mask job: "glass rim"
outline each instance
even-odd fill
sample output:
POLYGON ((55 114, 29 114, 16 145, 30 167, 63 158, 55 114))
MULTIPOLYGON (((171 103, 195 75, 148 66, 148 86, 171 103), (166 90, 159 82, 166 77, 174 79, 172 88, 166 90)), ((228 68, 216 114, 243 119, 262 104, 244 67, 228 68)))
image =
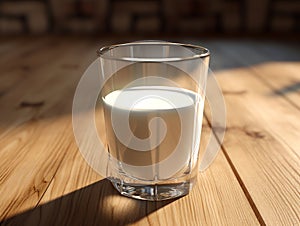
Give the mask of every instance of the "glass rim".
POLYGON ((181 61, 197 59, 201 59, 210 56, 210 51, 206 48, 198 45, 179 43, 174 42, 160 41, 145 40, 141 41, 131 42, 116 44, 104 46, 97 50, 97 56, 104 59, 116 60, 117 61, 138 62, 170 62, 181 61), (194 54, 190 56, 182 57, 159 57, 155 58, 139 57, 117 57, 109 55, 105 55, 108 51, 116 48, 121 47, 140 45, 147 45, 145 44, 162 45, 177 46, 182 47, 193 50, 200 50, 204 52, 199 54, 193 52, 194 54))

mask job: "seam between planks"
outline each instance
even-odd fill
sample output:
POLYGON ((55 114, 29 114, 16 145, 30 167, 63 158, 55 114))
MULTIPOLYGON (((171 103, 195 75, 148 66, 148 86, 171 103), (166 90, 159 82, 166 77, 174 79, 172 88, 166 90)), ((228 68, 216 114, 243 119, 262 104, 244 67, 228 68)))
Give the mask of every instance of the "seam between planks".
POLYGON ((212 130, 213 135, 215 136, 217 140, 220 145, 220 147, 225 156, 226 159, 238 182, 246 197, 246 198, 250 205, 252 209, 260 224, 261 225, 266 225, 266 224, 258 209, 253 200, 249 192, 246 187, 239 174, 231 160, 224 147, 221 143, 218 137, 212 127, 211 123, 208 118, 206 114, 204 112, 204 117, 205 117, 209 126, 212 130))

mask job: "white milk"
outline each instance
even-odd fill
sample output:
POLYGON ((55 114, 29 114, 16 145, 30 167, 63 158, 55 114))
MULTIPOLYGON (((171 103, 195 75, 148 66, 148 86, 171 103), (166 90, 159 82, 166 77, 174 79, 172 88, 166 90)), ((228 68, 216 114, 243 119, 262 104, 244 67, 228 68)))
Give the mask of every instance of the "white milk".
POLYGON ((161 86, 140 86, 114 91, 103 97, 108 146, 112 157, 116 158, 114 169, 123 171, 127 176, 144 180, 162 180, 180 176, 184 171, 188 171, 191 157, 195 149, 199 147, 200 134, 203 110, 203 100, 200 96, 193 92, 182 88, 161 86), (157 121, 157 117, 161 119, 157 121))

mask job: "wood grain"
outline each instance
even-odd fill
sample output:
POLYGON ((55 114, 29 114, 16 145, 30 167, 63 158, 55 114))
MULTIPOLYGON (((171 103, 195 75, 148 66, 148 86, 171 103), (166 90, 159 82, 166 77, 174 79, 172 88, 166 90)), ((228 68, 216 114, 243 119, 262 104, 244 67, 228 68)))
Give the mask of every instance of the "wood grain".
MULTIPOLYGON (((253 202, 253 207, 258 210, 264 222, 268 225, 280 225, 284 224, 293 225, 299 224, 300 202, 300 195, 299 191, 300 187, 299 148, 300 127, 299 116, 300 112, 283 96, 275 96, 269 94, 275 91, 270 86, 261 80, 264 79, 269 81, 264 72, 260 72, 259 67, 251 66, 251 68, 246 68, 230 69, 217 72, 217 77, 225 94, 227 110, 227 130, 225 140, 223 146, 228 159, 246 193, 250 197, 253 202), (257 75, 254 75, 252 67, 255 67, 257 75), (236 95, 231 95, 235 93, 239 93, 236 95), (229 90, 229 94, 225 93, 229 90)), ((232 50, 233 45, 227 45, 223 44, 216 44, 216 49, 222 54, 224 59, 230 60, 242 66, 245 61, 244 56, 248 53, 237 48, 232 50)), ((269 68, 268 74, 272 74, 273 70, 278 68, 269 68)), ((293 67, 288 69, 293 70, 293 67)))
POLYGON ((253 42, 249 42, 248 45, 238 45, 234 43, 224 43, 223 47, 226 52, 238 61, 241 66, 245 66, 252 70, 254 76, 260 79, 265 84, 270 87, 272 91, 268 94, 275 97, 280 95, 287 99, 291 104, 300 109, 299 101, 300 89, 300 78, 299 74, 300 64, 300 44, 288 45, 284 45, 276 43, 264 44, 253 42), (234 45, 234 51, 231 49, 234 45))
MULTIPOLYGON (((1 218, 7 217, 29 208, 35 206, 47 188, 61 161, 65 154, 65 150, 73 137, 73 134, 65 131, 72 131, 69 117, 65 117, 64 114, 69 113, 71 108, 71 102, 60 101, 64 98, 69 101, 73 95, 74 89, 74 83, 64 79, 60 76, 65 72, 57 66, 64 61, 64 58, 77 60, 81 57, 75 53, 86 48, 87 44, 78 43, 78 48, 74 51, 72 47, 75 43, 65 43, 56 49, 56 55, 63 50, 66 51, 59 60, 54 60, 41 68, 37 67, 37 71, 33 72, 29 78, 17 86, 1 99, 1 105, 7 106, 4 111, 1 111, 2 120, 6 120, 1 122, 1 155, 7 160, 1 164, 1 181, 0 193, 4 195, 0 204, 1 206, 1 218), (33 107, 18 108, 18 104, 23 100, 34 102, 38 100, 36 99, 45 101, 44 105, 37 108, 33 107), (43 76, 39 76, 42 72, 43 76)), ((36 57, 40 58, 39 53, 36 57)))
MULTIPOLYGON (((1 68, 0 85, 0 106, 0 195, 0 222, 4 225, 260 225, 299 225, 300 206, 299 145, 300 129, 298 84, 299 80, 299 65, 296 51, 277 43, 257 42, 208 42, 207 46, 212 50, 212 63, 217 68, 216 75, 224 93, 227 110, 227 130, 222 149, 212 165, 205 172, 198 174, 198 182, 190 194, 182 198, 163 202, 152 202, 140 201, 120 196, 108 181, 94 172, 86 163, 77 148, 72 131, 71 108, 74 91, 80 77, 87 65, 95 59, 95 49, 114 40, 104 40, 97 43, 95 39, 54 37, 40 37, 34 43, 32 38, 17 38, 0 42, 0 64, 1 68), (284 53, 280 58, 272 56, 279 52, 284 53)), ((202 154, 211 129, 208 107, 205 111, 209 121, 204 120, 201 147, 202 154)), ((99 133, 104 133, 104 125, 100 118, 97 121, 99 133)))
MULTIPOLYGON (((199 174, 197 184, 189 195, 178 200, 174 204, 166 206, 160 210, 158 210, 160 214, 153 219, 149 217, 151 223, 155 225, 159 222, 164 222, 160 225, 172 224, 170 225, 259 225, 259 223, 255 216, 255 214, 251 208, 245 195, 242 191, 223 153, 221 151, 210 167, 205 171, 199 174)), ((201 148, 202 150, 206 146, 211 129, 204 119, 201 148)))
MULTIPOLYGON (((81 224, 88 225, 149 225, 163 225, 167 224, 194 225, 236 225, 240 224, 247 225, 259 225, 258 221, 223 154, 221 152, 215 162, 208 170, 198 176, 198 183, 189 195, 180 199, 158 203, 133 200, 120 196, 114 189, 110 183, 99 176, 88 167, 76 147, 75 141, 68 147, 68 154, 60 165, 38 207, 8 221, 8 224, 18 224, 21 222, 25 225, 35 225, 35 222, 39 222, 39 225, 62 225, 67 223, 69 225, 81 224), (56 216, 54 219, 50 216, 56 216)), ((206 123, 203 132, 203 143, 201 147, 205 148, 210 129, 206 123)))

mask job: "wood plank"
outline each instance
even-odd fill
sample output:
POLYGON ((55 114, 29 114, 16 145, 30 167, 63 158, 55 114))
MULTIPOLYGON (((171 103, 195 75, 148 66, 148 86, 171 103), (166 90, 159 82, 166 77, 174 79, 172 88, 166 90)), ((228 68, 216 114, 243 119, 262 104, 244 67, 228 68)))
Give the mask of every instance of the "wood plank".
MULTIPOLYGON (((299 123, 299 111, 297 111, 300 100, 297 90, 293 94, 288 97, 286 92, 278 96, 273 94, 280 92, 280 87, 289 81, 288 83, 300 81, 300 76, 297 70, 299 63, 290 63, 283 67, 282 70, 285 76, 278 76, 278 67, 271 66, 267 64, 266 68, 263 64, 258 67, 255 64, 250 66, 251 65, 244 63, 247 61, 243 60, 243 54, 248 54, 250 56, 254 55, 254 52, 248 50, 255 49, 255 44, 246 48, 238 44, 235 52, 231 45, 222 45, 218 42, 217 47, 222 50, 227 54, 230 59, 234 60, 239 65, 246 66, 251 74, 267 86, 266 91, 262 96, 257 96, 257 99, 268 102, 273 101, 276 108, 272 108, 266 109, 263 116, 266 117, 272 126, 273 134, 280 141, 294 150, 299 157, 299 146, 297 137, 299 137, 297 126, 299 123), (276 106, 277 100, 280 102, 284 100, 289 103, 282 106, 278 103, 276 106), (296 110, 292 110, 292 114, 289 107, 296 107, 296 110), (283 126, 286 130, 285 133, 282 129, 283 126), (294 99, 288 99, 292 96, 294 99)), ((255 57, 264 62, 268 62, 267 57, 260 56, 262 57, 255 57)), ((290 52, 285 53, 282 50, 280 55, 288 57, 290 52)), ((249 57, 249 62, 253 61, 253 57, 249 57)), ((273 55, 269 56, 272 60, 273 55)), ((277 48, 273 46, 272 49, 277 48)))
MULTIPOLYGON (((7 131, 1 137, 1 153, 4 158, 2 158, 1 170, 0 193, 6 195, 1 197, 0 207, 1 219, 5 218, 35 206, 43 195, 62 160, 73 137, 73 133, 65 133, 65 131, 72 131, 70 115, 73 94, 75 90, 76 82, 84 68, 84 63, 91 59, 90 58, 80 61, 84 56, 91 56, 90 52, 83 54, 82 53, 90 44, 83 42, 66 42, 61 47, 57 49, 57 54, 61 53, 57 59, 42 68, 35 70, 34 75, 15 87, 14 91, 1 100, 2 103, 10 103, 10 108, 5 112, 3 120, 11 122, 6 125, 2 123, 1 130, 7 131), (23 100, 31 102, 36 100, 41 97, 45 103, 37 108, 28 106, 15 111, 14 105, 23 100), (62 64, 67 64, 74 61, 79 63, 79 67, 72 69, 66 69, 58 66, 62 64), (69 73, 73 80, 69 80, 63 75, 69 73), (75 44, 78 48, 73 48, 75 44)), ((38 53, 36 57, 40 57, 38 53)))
POLYGON ((216 74, 225 96, 227 111, 227 130, 223 144, 225 152, 224 152, 246 194, 250 197, 253 202, 253 207, 257 209, 262 217, 263 221, 268 225, 295 225, 300 224, 300 196, 299 192, 300 188, 300 177, 299 158, 300 154, 299 145, 300 129, 299 110, 293 106, 282 96, 276 97, 269 95, 273 90, 260 79, 255 76, 253 70, 246 67, 241 63, 240 59, 246 57, 243 52, 238 49, 234 49, 234 45, 230 46, 223 43, 211 43, 211 48, 220 55, 225 62, 224 65, 232 65, 236 64, 236 68, 223 70, 219 70, 216 74))
POLYGON ((247 58, 239 58, 240 55, 236 56, 243 65, 248 66, 252 69, 256 76, 258 76, 264 82, 271 87, 273 91, 270 95, 275 96, 281 95, 288 99, 294 106, 300 109, 299 97, 300 93, 300 76, 299 72, 300 68, 300 45, 295 43, 293 44, 287 44, 283 45, 279 43, 264 43, 250 42, 249 45, 238 46, 238 53, 242 52, 248 56, 247 58), (263 62, 254 64, 250 62, 263 62))
MULTIPOLYGON (((37 208, 8 220, 7 223, 16 224, 21 222, 26 225, 33 225, 35 221, 43 225, 80 224, 93 225, 179 225, 259 225, 254 213, 227 162, 223 154, 220 153, 213 165, 206 171, 200 174, 198 178, 198 183, 190 194, 180 199, 162 202, 151 202, 139 201, 121 196, 117 192, 107 180, 101 180, 102 178, 92 171, 84 161, 77 149, 75 142, 72 142, 68 149, 68 154, 57 171, 50 185, 37 208)), ((210 129, 206 122, 202 134, 203 142, 201 146, 202 150, 206 145, 210 129)))
MULTIPOLYGON (((47 43, 49 49, 48 43, 57 43, 48 50, 41 47, 41 51, 26 58, 24 62, 20 62, 21 66, 24 63, 31 69, 20 72, 19 70, 8 72, 6 76, 8 79, 0 83, 5 86, 9 85, 11 87, 7 93, 0 99, 0 105, 2 106, 2 110, 0 113, 1 137, 5 134, 4 129, 8 132, 8 128, 12 128, 36 115, 38 106, 21 106, 27 103, 42 103, 44 108, 56 101, 58 101, 52 97, 52 91, 60 86, 57 86, 63 78, 63 75, 68 71, 72 72, 71 76, 74 80, 79 79, 80 74, 84 72, 85 63, 80 69, 80 65, 85 62, 76 63, 72 62, 74 52, 72 52, 73 46, 76 45, 76 40, 73 44, 65 41, 59 41, 55 39, 47 43), (60 57, 65 58, 62 62, 60 57), (76 72, 81 69, 80 73, 76 72), (47 99, 47 103, 43 102, 47 99)), ((66 78, 65 82, 72 83, 74 91, 76 83, 72 80, 66 78)), ((74 92, 71 90, 64 90, 63 92, 74 92)), ((60 99, 61 95, 56 97, 60 99)))
MULTIPOLYGON (((149 216, 147 220, 150 221, 150 225, 155 225, 159 222, 162 225, 259 225, 259 222, 239 184, 226 159, 223 153, 220 152, 210 167, 206 171, 199 173, 197 185, 194 188, 189 196, 186 196, 169 205, 165 206, 161 209, 149 216)), ((211 130, 205 119, 202 136, 202 143, 201 145, 202 153, 208 139, 208 135, 211 130)), ((141 221, 146 224, 146 220, 141 221)))
POLYGON ((33 42, 29 39, 21 39, 22 47, 17 51, 12 52, 11 56, 4 55, 0 58, 0 62, 2 60, 5 62, 0 63, 2 69, 0 79, 0 98, 5 95, 13 89, 15 89, 21 85, 26 80, 27 82, 29 77, 38 76, 38 70, 42 70, 43 67, 47 67, 50 63, 51 66, 54 60, 55 61, 62 50, 62 42, 58 39, 50 39, 42 38, 33 42))
MULTIPOLYGON (((24 61, 24 56, 27 56, 34 53, 35 52, 39 51, 39 48, 43 46, 46 42, 52 40, 48 38, 50 37, 45 36, 37 39, 33 37, 27 37, 16 38, 16 43, 13 50, 12 48, 11 51, 5 51, 2 55, 1 53, 0 63, 2 70, 7 69, 5 68, 13 66, 16 60, 22 62, 23 59, 24 61)), ((3 41, 4 44, 7 41, 3 41)))
MULTIPOLYGON (((212 166, 198 177, 198 183, 189 196, 166 202, 145 202, 122 197, 114 190, 109 182, 92 171, 84 161, 77 149, 72 132, 70 113, 74 90, 84 64, 93 58, 96 46, 89 41, 73 41, 64 40, 65 46, 58 49, 61 54, 48 65, 41 59, 33 60, 42 56, 41 52, 37 51, 28 62, 35 62, 33 74, 19 84, 15 84, 9 93, 0 98, 1 112, 1 126, 0 151, 2 159, 0 166, 0 220, 7 219, 4 225, 73 225, 77 224, 96 225, 110 224, 115 225, 131 224, 138 225, 256 225, 265 223, 269 225, 300 225, 299 168, 299 147, 297 140, 299 136, 299 112, 284 95, 275 96, 269 95, 276 89, 262 81, 258 76, 268 73, 272 76, 272 66, 261 69, 235 68, 246 66, 240 59, 245 55, 232 55, 228 49, 213 43, 220 68, 226 66, 227 70, 219 70, 217 75, 225 94, 228 116, 228 128, 223 147, 225 153, 220 153, 212 166), (39 103, 42 99, 46 104, 25 107, 21 111, 15 108, 20 102, 29 100, 39 103), (52 84, 53 89, 44 89, 52 84)), ((203 142, 207 140, 209 125, 204 122, 203 142)), ((288 68, 296 76, 293 62, 288 68)), ((51 50, 46 56, 55 56, 55 50, 51 50)), ((297 94, 290 99, 297 102, 297 94)))

